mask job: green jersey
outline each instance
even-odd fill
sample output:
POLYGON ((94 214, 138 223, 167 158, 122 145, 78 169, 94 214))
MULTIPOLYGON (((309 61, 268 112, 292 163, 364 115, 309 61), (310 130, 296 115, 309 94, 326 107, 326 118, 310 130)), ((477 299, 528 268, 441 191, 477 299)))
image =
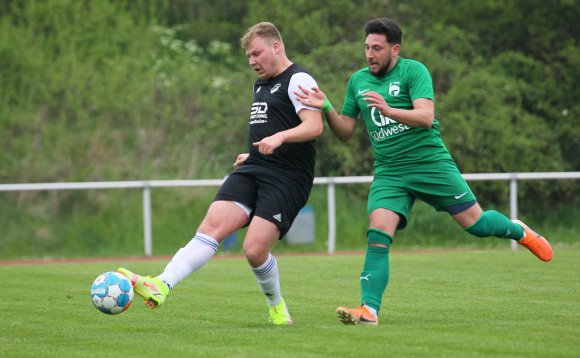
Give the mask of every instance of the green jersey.
POLYGON ((387 171, 413 164, 430 163, 443 159, 452 159, 441 139, 438 127, 438 121, 434 120, 432 128, 413 128, 384 116, 375 107, 367 107, 368 103, 363 98, 364 93, 370 91, 376 92, 383 96, 390 107, 402 109, 413 109, 413 100, 420 98, 434 99, 434 94, 431 77, 426 67, 418 61, 399 57, 394 68, 382 77, 373 76, 367 67, 354 73, 348 81, 342 114, 350 117, 364 120, 374 153, 375 161, 375 172, 387 171))

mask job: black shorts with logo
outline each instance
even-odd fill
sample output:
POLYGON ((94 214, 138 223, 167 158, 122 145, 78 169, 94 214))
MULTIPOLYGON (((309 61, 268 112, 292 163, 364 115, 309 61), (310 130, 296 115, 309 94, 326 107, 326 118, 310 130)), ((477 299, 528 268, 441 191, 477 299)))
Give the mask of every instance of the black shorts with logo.
POLYGON ((255 215, 273 223, 277 226, 280 232, 280 239, 287 233, 298 213, 307 202, 312 186, 312 180, 293 172, 287 172, 283 170, 270 168, 258 165, 243 165, 228 176, 215 196, 214 200, 236 201, 245 205, 252 209, 251 218, 255 215))

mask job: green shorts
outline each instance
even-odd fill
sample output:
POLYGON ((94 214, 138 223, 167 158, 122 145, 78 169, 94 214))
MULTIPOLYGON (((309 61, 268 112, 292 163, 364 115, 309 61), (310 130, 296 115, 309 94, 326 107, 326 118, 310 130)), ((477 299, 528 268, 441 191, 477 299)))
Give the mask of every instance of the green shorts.
POLYGON ((476 201, 477 200, 452 159, 426 164, 407 165, 387 170, 377 170, 371 186, 368 198, 367 211, 369 215, 375 209, 382 208, 397 212, 401 219, 397 229, 403 229, 407 224, 408 215, 417 198, 432 206, 438 211, 442 211, 447 207, 476 201))

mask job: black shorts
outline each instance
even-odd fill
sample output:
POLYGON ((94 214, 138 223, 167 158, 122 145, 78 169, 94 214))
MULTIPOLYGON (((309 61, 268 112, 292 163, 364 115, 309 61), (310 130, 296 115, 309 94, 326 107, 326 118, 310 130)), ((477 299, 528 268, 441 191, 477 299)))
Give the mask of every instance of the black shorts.
POLYGON ((228 176, 213 200, 235 201, 243 204, 252 209, 250 219, 255 215, 273 223, 277 226, 280 232, 280 239, 287 233, 299 212, 307 202, 312 186, 312 179, 301 177, 295 173, 254 165, 243 165, 228 176))

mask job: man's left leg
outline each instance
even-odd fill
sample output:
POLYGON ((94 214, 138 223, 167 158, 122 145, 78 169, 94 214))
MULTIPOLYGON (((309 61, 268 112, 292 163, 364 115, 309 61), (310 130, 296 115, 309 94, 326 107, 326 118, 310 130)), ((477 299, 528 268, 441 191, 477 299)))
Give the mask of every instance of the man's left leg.
POLYGON ((477 202, 466 210, 453 214, 453 206, 445 208, 461 226, 469 233, 478 237, 488 237, 493 236, 497 237, 516 240, 519 244, 525 247, 529 250, 542 261, 550 261, 553 255, 551 247, 548 241, 525 224, 518 220, 511 221, 504 215, 494 210, 483 211, 477 202))
POLYGON ((269 307, 270 321, 277 325, 288 325, 293 323, 284 300, 281 294, 278 265, 276 259, 271 253, 272 248, 274 247, 280 236, 280 231, 274 224, 258 216, 254 216, 249 226, 243 246, 244 252, 259 285, 266 298, 269 307))

